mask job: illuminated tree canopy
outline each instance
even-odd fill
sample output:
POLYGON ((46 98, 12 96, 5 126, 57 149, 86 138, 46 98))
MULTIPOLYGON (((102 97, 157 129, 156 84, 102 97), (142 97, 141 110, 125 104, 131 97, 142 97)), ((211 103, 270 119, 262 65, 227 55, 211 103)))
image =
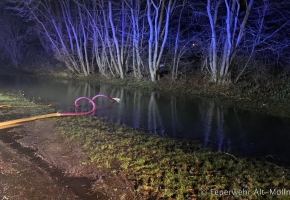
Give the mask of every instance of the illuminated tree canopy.
POLYGON ((147 77, 156 82, 164 72, 170 73, 173 81, 184 73, 202 70, 209 74, 211 82, 222 84, 236 82, 256 66, 273 67, 289 65, 289 23, 288 17, 290 12, 286 9, 289 5, 288 1, 246 0, 239 1, 233 0, 183 1, 179 0, 126 0, 122 1, 110 0, 68 0, 51 1, 47 0, 7 0, 2 8, 20 17, 29 25, 17 40, 14 36, 14 47, 7 43, 9 32, 15 34, 17 30, 12 30, 12 17, 1 21, 1 26, 6 28, 0 32, 2 42, 0 48, 5 50, 7 56, 17 65, 25 54, 24 46, 29 30, 33 30, 45 52, 51 52, 56 59, 64 63, 67 69, 74 73, 86 76, 93 73, 99 73, 109 78, 113 77, 122 79, 130 75, 137 79, 147 77))

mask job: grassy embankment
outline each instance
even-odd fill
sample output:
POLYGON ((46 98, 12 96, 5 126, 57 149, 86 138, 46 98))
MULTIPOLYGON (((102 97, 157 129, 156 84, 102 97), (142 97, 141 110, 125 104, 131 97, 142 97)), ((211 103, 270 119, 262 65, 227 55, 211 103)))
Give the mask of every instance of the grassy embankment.
POLYGON ((29 101, 22 96, 21 91, 7 90, 1 90, 0 93, 0 122, 5 121, 22 118, 34 116, 51 113, 53 112, 53 109, 46 105, 37 105, 33 102, 29 101))
POLYGON ((220 197, 230 199, 259 199, 263 198, 272 199, 285 199, 285 196, 269 195, 270 189, 286 189, 290 190, 290 170, 267 162, 258 161, 253 159, 240 158, 224 153, 214 152, 209 149, 205 149, 199 144, 193 142, 183 141, 177 141, 167 138, 163 138, 153 135, 149 135, 124 126, 119 126, 88 117, 76 117, 74 118, 65 118, 58 121, 60 132, 68 137, 80 139, 83 142, 84 148, 89 155, 92 162, 96 162, 102 170, 115 174, 126 176, 135 185, 136 193, 141 193, 146 194, 152 197, 164 199, 194 199, 198 197, 202 199, 217 199, 220 197), (236 196, 220 195, 213 194, 210 190, 218 190, 249 191, 245 193, 236 196), (263 189, 265 193, 264 197, 254 193, 256 189, 263 189))

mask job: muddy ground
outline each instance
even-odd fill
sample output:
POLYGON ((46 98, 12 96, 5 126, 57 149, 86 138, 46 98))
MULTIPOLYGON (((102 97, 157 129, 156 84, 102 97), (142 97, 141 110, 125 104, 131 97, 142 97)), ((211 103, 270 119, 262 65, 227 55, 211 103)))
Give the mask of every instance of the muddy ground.
POLYGON ((15 200, 54 199, 72 199, 96 199, 100 200, 113 199, 119 200, 144 199, 135 192, 133 184, 125 178, 119 175, 113 175, 109 172, 101 171, 95 164, 90 162, 90 160, 83 151, 81 142, 63 137, 56 129, 56 122, 49 119, 45 119, 26 123, 19 127, 1 130, 0 131, 0 200, 6 200, 11 199, 15 200))

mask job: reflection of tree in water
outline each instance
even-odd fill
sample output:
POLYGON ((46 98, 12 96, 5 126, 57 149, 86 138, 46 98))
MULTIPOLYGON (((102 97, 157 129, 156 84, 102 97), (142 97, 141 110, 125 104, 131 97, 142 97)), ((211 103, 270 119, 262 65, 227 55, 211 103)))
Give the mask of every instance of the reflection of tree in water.
POLYGON ((77 94, 81 94, 80 96, 92 97, 96 95, 93 88, 92 89, 92 85, 86 82, 82 82, 82 83, 75 84, 75 83, 68 84, 68 92, 69 96, 72 96, 76 94, 77 92, 77 94))
POLYGON ((158 134, 158 133, 161 128, 161 133, 163 137, 164 131, 164 129, 161 117, 159 111, 155 96, 155 92, 152 92, 150 98, 148 106, 148 129, 150 133, 158 134))
POLYGON ((224 115, 223 111, 219 105, 216 110, 217 111, 216 115, 217 119, 217 128, 218 144, 218 151, 222 151, 222 148, 224 140, 224 115))
POLYGON ((140 122, 141 118, 140 120, 141 114, 141 105, 142 93, 139 91, 135 90, 134 94, 133 95, 133 109, 134 107, 133 114, 133 126, 135 129, 140 128, 140 122))
POLYGON ((230 146, 231 145, 231 141, 229 139, 225 145, 225 136, 224 123, 225 125, 224 116, 224 111, 222 107, 221 106, 217 106, 213 101, 208 102, 207 104, 204 100, 200 105, 200 109, 201 117, 203 122, 204 130, 204 137, 205 135, 204 142, 204 147, 209 147, 210 137, 212 133, 216 132, 217 140, 217 145, 218 151, 225 151, 226 146, 230 146))
POLYGON ((177 111, 177 107, 176 109, 177 103, 176 98, 175 96, 171 96, 170 100, 171 108, 171 126, 172 136, 176 137, 177 127, 178 122, 177 111))
POLYGON ((203 100, 201 104, 200 103, 200 107, 201 117, 203 122, 204 128, 205 138, 204 143, 204 147, 207 147, 208 145, 210 134, 212 130, 212 124, 214 112, 214 102, 209 102, 209 105, 206 105, 206 104, 203 100))

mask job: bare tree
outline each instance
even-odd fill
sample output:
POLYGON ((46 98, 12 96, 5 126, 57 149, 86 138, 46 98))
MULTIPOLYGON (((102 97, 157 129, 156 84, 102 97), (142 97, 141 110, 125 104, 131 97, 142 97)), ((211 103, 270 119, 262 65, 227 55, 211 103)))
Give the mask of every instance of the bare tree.
POLYGON ((93 9, 86 8, 87 12, 89 13, 91 22, 90 22, 93 35, 92 39, 93 47, 93 55, 96 60, 97 65, 99 70, 103 75, 108 76, 107 74, 108 72, 114 77, 124 78, 124 70, 126 62, 128 55, 128 49, 130 48, 130 44, 128 44, 131 40, 128 27, 126 18, 127 14, 127 10, 124 2, 119 2, 107 1, 104 0, 100 1, 93 1, 93 9))
MULTIPOLYGON (((235 81, 245 74, 254 59, 264 61, 263 55, 280 63, 280 58, 287 60, 287 51, 289 34, 285 31, 289 24, 286 8, 281 7, 279 3, 266 0, 257 0, 254 7, 254 0, 226 0, 188 1, 170 0, 166 1, 160 0, 126 0, 122 1, 112 0, 60 0, 56 1, 44 0, 8 0, 12 3, 9 8, 15 11, 26 20, 36 22, 34 28, 38 33, 41 42, 47 52, 51 49, 55 57, 66 64, 67 68, 73 72, 86 76, 97 71, 107 77, 124 78, 132 71, 133 76, 138 79, 149 76, 151 81, 156 81, 160 72, 160 65, 169 66, 173 81, 177 78, 181 68, 186 64, 191 65, 190 61, 196 58, 198 53, 198 59, 204 59, 203 69, 207 69, 210 75, 210 81, 220 84, 230 83, 235 75, 235 81), (279 24, 279 26, 271 26, 271 24, 279 24), (193 42, 198 45, 191 47, 193 42), (241 60, 238 66, 236 63, 241 60), (280 21, 281 17, 284 21, 280 21)), ((25 40, 14 37, 12 42, 2 41, 14 61, 21 60, 21 52, 11 45, 20 47, 25 40)), ((0 33, 10 32, 9 28, 3 28, 0 33)), ((283 5, 288 5, 286 0, 282 0, 283 5)), ((25 37, 22 30, 21 36, 25 37)))
POLYGON ((26 1, 10 0, 16 5, 13 7, 8 7, 18 12, 19 15, 24 18, 35 21, 40 24, 42 35, 46 36, 49 41, 55 57, 59 60, 65 63, 68 69, 75 73, 82 74, 86 76, 90 73, 90 59, 87 51, 88 39, 89 36, 87 31, 88 21, 80 4, 74 2, 62 0, 56 2, 48 1, 24 0, 26 1))
POLYGON ((85 3, 81 4, 86 13, 88 17, 88 28, 86 29, 89 34, 89 43, 92 45, 88 47, 91 52, 90 57, 92 61, 92 71, 94 72, 97 67, 98 72, 103 75, 107 77, 111 76, 115 77, 119 76, 119 70, 117 66, 115 57, 114 56, 114 50, 111 44, 111 40, 109 30, 110 28, 108 16, 108 6, 106 1, 96 1, 96 0, 89 3, 85 3))
POLYGON ((241 10, 241 2, 234 0, 207 0, 207 5, 206 5, 209 22, 211 30, 211 42, 209 48, 209 70, 211 74, 211 81, 216 83, 223 84, 231 82, 231 63, 235 56, 238 48, 243 38, 246 26, 254 1, 255 0, 244 1, 244 10, 241 10), (221 11, 225 8, 225 12, 221 11))
POLYGON ((181 32, 180 27, 182 23, 181 24, 181 20, 183 12, 185 5, 185 3, 183 3, 181 9, 180 13, 179 14, 176 33, 174 44, 174 48, 173 57, 171 73, 172 77, 172 80, 175 80, 177 77, 179 67, 179 63, 182 56, 185 52, 187 48, 188 43, 192 43, 189 41, 185 42, 185 44, 180 50, 181 32))
POLYGON ((144 18, 140 17, 142 13, 141 12, 141 2, 140 0, 136 1, 130 0, 131 1, 126 1, 126 2, 129 7, 131 16, 130 21, 131 19, 132 31, 132 40, 133 44, 132 57, 132 65, 134 77, 138 78, 139 80, 143 76, 141 71, 142 59, 141 53, 142 51, 142 43, 141 45, 143 35, 141 30, 143 26, 141 25, 144 24, 144 18))
POLYGON ((247 55, 243 66, 238 72, 238 74, 234 81, 237 82, 243 74, 247 74, 250 67, 254 63, 253 60, 258 61, 263 64, 263 68, 269 65, 273 67, 283 61, 288 59, 284 57, 285 51, 286 53, 289 46, 289 38, 287 35, 287 27, 290 24, 288 18, 287 11, 285 11, 283 7, 287 8, 289 5, 289 3, 281 2, 277 3, 273 2, 269 2, 268 0, 262 0, 259 4, 253 11, 252 18, 249 22, 248 28, 245 33, 244 40, 240 54, 244 52, 248 54, 247 55))
POLYGON ((133 69, 134 77, 140 78, 149 72, 152 82, 157 79, 158 71, 168 36, 171 13, 177 2, 176 0, 162 1, 146 0, 140 0, 137 2, 130 0, 120 2, 111 0, 90 1, 80 0, 67 1, 63 0, 56 1, 18 0, 9 0, 15 4, 11 9, 18 12, 20 16, 28 20, 32 20, 38 23, 42 43, 47 50, 52 49, 55 57, 66 64, 67 68, 73 72, 78 74, 82 74, 86 76, 94 71, 96 67, 100 73, 108 77, 109 75, 123 79, 126 73, 133 69), (143 65, 149 65, 146 70, 143 65), (145 40, 149 41, 146 46, 145 40))
POLYGON ((175 5, 176 1, 170 0, 168 2, 160 0, 155 3, 154 0, 147 0, 147 19, 148 19, 150 34, 149 32, 148 51, 148 64, 150 73, 151 81, 157 81, 157 74, 163 54, 164 47, 168 36, 168 32, 170 16, 172 12, 172 10, 175 5), (153 12, 152 10, 153 7, 153 12))
POLYGON ((124 16, 125 18, 123 11, 124 13, 124 2, 122 2, 121 15, 122 20, 120 24, 121 26, 121 38, 119 39, 117 37, 116 31, 116 26, 113 21, 112 8, 112 3, 113 2, 109 1, 108 13, 109 15, 109 20, 111 28, 111 32, 113 37, 113 42, 115 46, 115 50, 116 52, 115 56, 117 57, 117 64, 119 72, 120 78, 123 79, 124 77, 123 69, 124 63, 124 24, 125 26, 124 19, 125 21, 124 16), (119 44, 119 40, 121 43, 121 45, 119 44))
MULTIPOLYGON (((97 10, 100 6, 101 8, 101 3, 96 2, 98 1, 93 1, 91 7, 92 9, 93 7, 94 12, 90 12, 90 9, 86 6, 85 8, 87 13, 90 17, 89 16, 89 21, 90 29, 92 33, 90 40, 92 47, 91 52, 92 58, 93 64, 92 62, 93 67, 95 62, 96 63, 96 67, 101 75, 108 77, 108 72, 106 71, 111 71, 113 76, 116 76, 111 67, 109 64, 109 56, 107 51, 107 47, 106 43, 104 39, 106 35, 104 29, 105 28, 100 28, 98 27, 103 27, 102 21, 103 23, 103 21, 101 12, 94 11, 97 10)), ((92 67, 94 73, 94 66, 93 68, 92 67)))

